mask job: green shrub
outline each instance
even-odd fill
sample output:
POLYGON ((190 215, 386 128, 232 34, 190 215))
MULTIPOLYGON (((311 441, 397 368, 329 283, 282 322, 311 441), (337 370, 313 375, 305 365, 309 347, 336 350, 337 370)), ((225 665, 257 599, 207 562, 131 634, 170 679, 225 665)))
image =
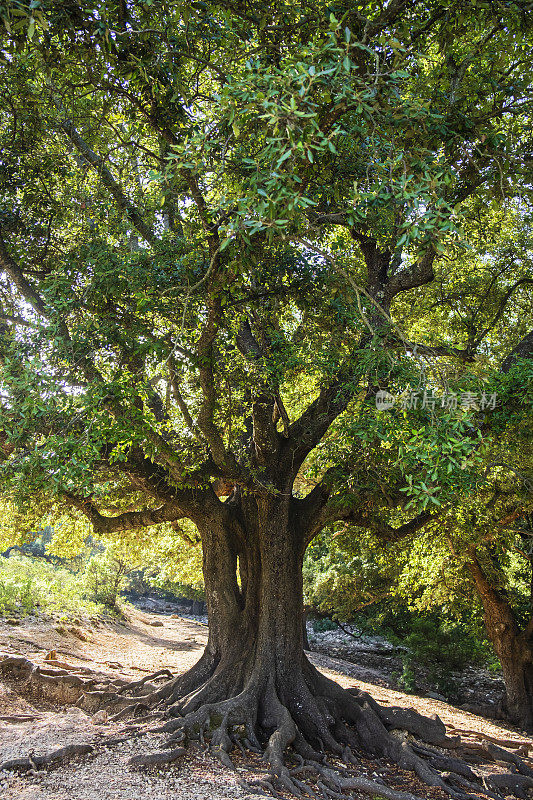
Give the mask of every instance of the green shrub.
POLYGON ((444 623, 432 617, 427 618, 412 618, 411 631, 401 642, 407 650, 402 657, 404 669, 400 682, 407 691, 414 691, 416 687, 415 667, 421 667, 427 671, 428 678, 438 692, 451 701, 457 699, 458 685, 451 672, 463 670, 467 665, 484 661, 486 653, 478 638, 461 622, 450 622, 444 623))
POLYGON ((469 664, 478 663, 483 659, 483 653, 478 640, 461 622, 443 622, 430 618, 413 618, 411 625, 411 632, 404 638, 403 643, 411 652, 416 662, 425 667, 442 666, 449 670, 460 670, 469 664))
POLYGON ((102 607, 85 599, 84 588, 81 578, 64 568, 40 560, 17 554, 7 558, 0 557, 0 616, 17 614, 23 617, 35 610, 50 612, 65 612, 76 615, 80 613, 97 614, 102 612, 102 607))
POLYGON ((313 632, 323 632, 337 629, 338 627, 336 623, 328 617, 324 618, 314 619, 312 622, 313 632))
POLYGON ((93 556, 88 561, 83 578, 85 594, 90 601, 102 604, 108 608, 116 609, 119 592, 125 585, 127 570, 127 563, 115 553, 111 547, 104 552, 93 556))
POLYGON ((414 670, 412 666, 409 662, 405 661, 403 665, 403 669, 401 674, 398 680, 400 687, 404 689, 408 693, 414 693, 417 687, 415 674, 414 670))

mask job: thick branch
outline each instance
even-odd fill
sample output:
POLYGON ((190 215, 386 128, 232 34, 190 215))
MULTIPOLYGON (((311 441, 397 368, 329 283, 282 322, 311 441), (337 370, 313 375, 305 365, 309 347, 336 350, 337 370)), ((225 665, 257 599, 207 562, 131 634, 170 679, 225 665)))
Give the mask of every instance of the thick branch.
MULTIPOLYGON (((266 376, 258 387, 252 409, 253 429, 253 438, 258 459, 263 462, 270 456, 279 452, 280 437, 277 431, 276 423, 280 417, 283 421, 285 436, 289 436, 289 418, 276 385, 272 385, 266 376)), ((262 367, 262 361, 267 355, 265 347, 260 345, 253 333, 248 318, 243 323, 236 338, 236 344, 242 355, 259 369, 262 367)))
POLYGON ((167 503, 155 509, 144 509, 137 511, 126 511, 115 516, 104 516, 90 499, 84 498, 70 492, 63 492, 65 499, 74 507, 81 511, 90 521, 96 533, 113 533, 175 521, 186 516, 175 503, 167 503))
POLYGON ((402 341, 401 343, 402 347, 406 347, 416 354, 433 357, 454 357, 466 363, 474 362, 475 358, 472 352, 468 349, 461 349, 446 345, 428 345, 421 343, 402 341))
POLYGON ((353 381, 354 376, 346 368, 330 384, 322 388, 318 396, 288 429, 289 437, 283 447, 285 456, 295 474, 307 456, 316 446, 325 434, 332 423, 346 408, 353 395, 353 390, 350 385, 350 377, 353 381))
POLYGON ((5 271, 23 297, 34 309, 41 316, 48 317, 49 313, 42 299, 39 294, 28 281, 17 263, 11 256, 7 250, 5 243, 2 237, 0 228, 0 268, 5 271))
POLYGON ((208 315, 201 334, 198 340, 196 349, 199 367, 199 381, 203 396, 203 400, 197 418, 197 426, 204 435, 215 463, 221 468, 227 468, 235 470, 236 465, 233 455, 227 452, 221 435, 214 421, 214 417, 216 405, 216 394, 213 364, 214 353, 213 348, 219 328, 219 319, 221 310, 219 297, 210 292, 208 304, 208 315))
POLYGON ((414 533, 432 521, 438 518, 439 514, 423 511, 409 521, 397 527, 393 527, 382 520, 369 514, 367 510, 361 511, 343 507, 339 505, 335 498, 330 498, 330 488, 327 480, 329 472, 334 473, 332 468, 303 500, 294 500, 300 527, 303 536, 308 544, 319 532, 332 523, 343 521, 369 530, 380 539, 387 542, 394 542, 399 541, 414 533))
POLYGON ((332 509, 328 511, 327 505, 323 513, 323 518, 327 520, 326 524, 336 521, 344 521, 369 530, 378 538, 385 542, 395 542, 400 541, 421 529, 426 525, 439 517, 438 513, 433 513, 425 511, 420 513, 409 521, 397 527, 394 527, 373 516, 369 516, 366 512, 346 511, 332 509))
POLYGON ((426 252, 418 261, 394 275, 388 282, 385 289, 385 293, 387 304, 398 294, 429 283, 434 279, 433 265, 436 254, 431 245, 426 252))
POLYGON ((131 222, 144 239, 154 247, 158 241, 151 228, 144 220, 138 210, 125 194, 121 186, 104 163, 103 159, 95 153, 76 130, 71 120, 65 119, 59 122, 61 128, 69 138, 82 156, 84 160, 100 174, 102 182, 114 198, 120 209, 125 212, 131 222))

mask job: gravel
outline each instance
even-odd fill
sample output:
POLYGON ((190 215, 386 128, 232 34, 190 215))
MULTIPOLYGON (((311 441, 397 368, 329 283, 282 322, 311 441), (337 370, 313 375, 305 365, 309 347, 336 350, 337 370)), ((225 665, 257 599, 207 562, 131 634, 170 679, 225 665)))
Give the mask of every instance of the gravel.
POLYGON ((161 748, 161 737, 149 735, 136 740, 127 741, 109 748, 100 745, 92 755, 72 760, 58 768, 27 777, 10 772, 0 772, 0 799, 6 800, 80 800, 171 800, 207 800, 238 800, 246 797, 245 792, 236 784, 235 775, 207 755, 188 754, 182 763, 178 762, 161 770, 143 771, 128 766, 129 759, 135 755, 145 755, 161 748))

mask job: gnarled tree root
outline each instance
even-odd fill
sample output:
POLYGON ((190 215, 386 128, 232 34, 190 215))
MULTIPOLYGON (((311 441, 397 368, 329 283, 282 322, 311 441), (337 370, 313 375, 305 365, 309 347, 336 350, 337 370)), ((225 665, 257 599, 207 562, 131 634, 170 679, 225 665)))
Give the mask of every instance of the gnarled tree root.
POLYGON ((122 679, 111 679, 85 667, 78 668, 62 662, 60 667, 50 666, 51 661, 46 661, 44 665, 37 665, 25 657, 11 656, 0 660, 0 674, 21 683, 23 691, 27 694, 63 704, 74 704, 91 714, 101 709, 113 707, 118 713, 123 709, 129 709, 131 705, 138 711, 139 701, 132 703, 132 695, 138 695, 140 701, 144 695, 151 697, 158 688, 149 681, 172 677, 168 670, 160 670, 133 683, 122 679), (122 695, 127 690, 128 696, 122 695))
POLYGON ((405 709, 382 709, 366 693, 350 694, 318 673, 311 673, 291 693, 297 699, 291 705, 275 685, 273 678, 248 682, 240 693, 230 698, 215 699, 212 685, 189 695, 168 710, 174 717, 157 730, 171 734, 165 745, 170 748, 188 739, 198 739, 202 742, 210 734, 210 752, 227 766, 232 768, 231 751, 236 747, 248 747, 261 753, 270 773, 260 784, 260 788, 270 791, 277 786, 299 797, 304 792, 313 795, 311 787, 303 783, 287 766, 286 754, 289 749, 300 756, 304 765, 319 778, 322 785, 321 796, 333 796, 349 789, 355 789, 388 797, 392 800, 407 800, 409 793, 402 793, 365 778, 355 778, 349 771, 357 761, 352 750, 370 753, 387 758, 403 768, 413 770, 427 784, 443 789, 453 798, 467 797, 464 792, 458 791, 453 781, 444 781, 439 773, 443 768, 476 781, 477 777, 467 764, 456 758, 447 758, 437 751, 422 750, 419 755, 399 731, 422 735, 425 731, 430 744, 456 749, 460 741, 446 736, 446 728, 439 718, 427 720, 413 711, 405 709), (324 767, 326 749, 343 762, 344 775, 324 767), (202 702, 209 696, 212 702, 202 702))
MULTIPOLYGON (((10 658, 0 662, 0 671, 23 679, 30 690, 41 692, 54 684, 62 686, 76 704, 87 710, 106 708, 115 712, 111 720, 142 714, 144 719, 167 717, 163 725, 152 730, 169 734, 163 752, 132 758, 131 766, 146 767, 171 763, 185 753, 183 745, 190 739, 199 739, 226 766, 233 769, 232 750, 249 750, 262 755, 266 776, 249 784, 239 777, 239 782, 250 790, 277 795, 278 788, 299 797, 305 794, 326 799, 344 797, 346 791, 357 791, 394 800, 421 800, 409 793, 354 774, 359 754, 372 755, 415 773, 426 784, 440 789, 458 800, 487 796, 498 800, 511 791, 521 798, 533 785, 533 770, 516 751, 510 752, 492 741, 464 742, 460 736, 449 736, 440 717, 426 718, 412 709, 380 707, 369 694, 354 689, 347 691, 321 674, 305 659, 297 673, 283 680, 276 678, 273 670, 234 668, 218 669, 204 658, 185 675, 167 680, 170 673, 165 669, 128 684, 124 681, 103 682, 100 676, 74 675, 69 670, 38 667, 23 658, 10 658), (492 763, 513 765, 510 774, 486 775, 477 767, 492 763), (333 765, 326 762, 328 752, 336 760, 333 765), (291 769, 288 764, 296 758, 300 765, 291 769), (309 774, 309 781, 302 781, 303 773, 309 774), (166 679, 160 687, 154 683, 166 679)), ((40 764, 36 759, 17 760, 23 769, 33 769, 40 764)))
POLYGON ((172 763, 188 751, 182 747, 178 747, 168 752, 158 752, 150 754, 144 756, 140 755, 132 757, 128 762, 129 766, 146 767, 160 766, 162 765, 172 763))
POLYGON ((528 790, 533 788, 533 779, 529 776, 510 774, 497 774, 489 776, 483 780, 487 789, 492 790, 498 793, 506 796, 511 793, 517 797, 526 799, 528 796, 528 790))
POLYGON ((72 744, 54 751, 46 755, 31 755, 27 757, 10 760, 4 762, 0 764, 0 770, 21 771, 36 771, 56 763, 63 762, 72 757, 91 753, 94 749, 92 745, 86 744, 72 744))

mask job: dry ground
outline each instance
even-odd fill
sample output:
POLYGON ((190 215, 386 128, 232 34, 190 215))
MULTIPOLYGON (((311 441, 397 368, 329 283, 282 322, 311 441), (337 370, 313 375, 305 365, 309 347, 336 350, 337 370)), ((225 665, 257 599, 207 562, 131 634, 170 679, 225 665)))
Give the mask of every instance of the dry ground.
MULTIPOLYGON (((20 776, 11 772, 0 772, 0 800, 115 800, 216 800, 246 798, 248 794, 237 785, 235 775, 198 748, 193 749, 176 764, 162 771, 142 772, 126 765, 131 755, 160 749, 162 737, 152 733, 108 746, 105 741, 118 736, 128 723, 95 722, 91 717, 73 706, 59 708, 18 695, 16 686, 0 683, 0 762, 29 754, 41 755, 69 744, 90 742, 96 746, 92 754, 71 760, 62 766, 29 776, 20 776)), ((107 676, 134 680, 164 667, 178 674, 190 667, 199 657, 207 638, 207 626, 183 618, 150 614, 128 607, 126 619, 122 622, 64 623, 33 617, 16 626, 0 622, 0 655, 23 655, 40 665, 50 651, 56 651, 57 659, 79 667, 89 667, 107 676)), ((439 701, 405 694, 368 682, 373 671, 321 654, 310 654, 311 660, 326 674, 345 686, 357 686, 372 694, 380 703, 414 708, 426 715, 437 713, 452 733, 459 731, 474 739, 482 735, 527 742, 533 757, 533 741, 508 726, 481 718, 439 701)), ((444 798, 439 790, 429 790, 408 773, 401 773, 380 762, 364 761, 361 770, 369 776, 392 778, 396 786, 413 792, 424 798, 444 798)), ((239 768, 246 767, 241 758, 239 768)))

